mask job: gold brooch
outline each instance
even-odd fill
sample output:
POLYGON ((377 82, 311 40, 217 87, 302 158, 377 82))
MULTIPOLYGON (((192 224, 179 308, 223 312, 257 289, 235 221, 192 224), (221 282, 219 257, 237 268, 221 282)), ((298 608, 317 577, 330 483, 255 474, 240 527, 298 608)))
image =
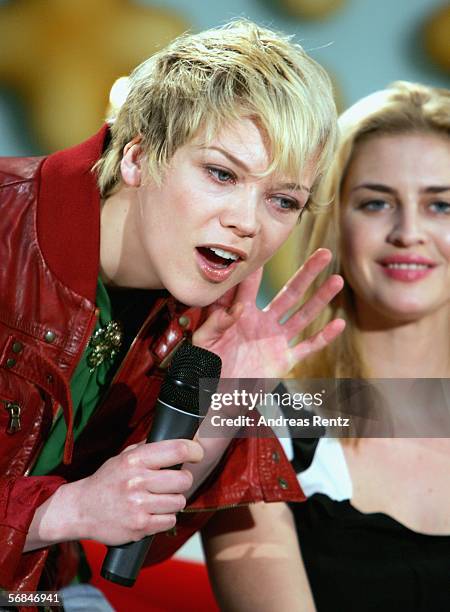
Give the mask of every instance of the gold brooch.
POLYGON ((110 321, 107 325, 96 330, 89 343, 91 350, 87 357, 87 362, 91 373, 92 371, 106 360, 112 360, 118 353, 122 343, 123 335, 123 331, 121 323, 114 321, 110 321))

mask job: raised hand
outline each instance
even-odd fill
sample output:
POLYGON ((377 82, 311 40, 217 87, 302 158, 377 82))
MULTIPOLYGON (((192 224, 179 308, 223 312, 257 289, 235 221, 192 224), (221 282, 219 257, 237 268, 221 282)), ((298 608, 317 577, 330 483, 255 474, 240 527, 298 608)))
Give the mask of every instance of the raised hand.
POLYGON ((346 323, 341 319, 333 320, 317 333, 308 339, 291 346, 291 342, 312 322, 343 287, 343 279, 338 275, 331 275, 307 302, 287 318, 291 310, 295 308, 319 273, 331 262, 332 254, 328 249, 318 249, 291 278, 267 307, 261 310, 256 307, 256 299, 262 275, 262 269, 256 271, 240 284, 233 296, 227 295, 211 308, 210 315, 203 325, 194 333, 193 343, 216 353, 223 359, 222 378, 277 378, 287 374, 296 363, 314 352, 322 349, 334 340, 344 329, 346 323))

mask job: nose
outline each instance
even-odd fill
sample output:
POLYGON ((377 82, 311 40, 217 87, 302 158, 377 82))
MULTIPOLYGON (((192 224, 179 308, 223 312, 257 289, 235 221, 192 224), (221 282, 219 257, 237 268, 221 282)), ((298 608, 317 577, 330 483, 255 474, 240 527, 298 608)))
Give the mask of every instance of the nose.
POLYGON ((258 233, 260 226, 258 200, 258 194, 252 190, 244 190, 240 193, 233 192, 229 200, 225 203, 222 211, 220 215, 220 222, 223 227, 230 228, 238 237, 253 237, 258 233))
POLYGON ((407 208, 399 209, 394 217, 394 222, 391 230, 388 236, 388 242, 396 246, 407 247, 426 243, 426 233, 423 220, 421 218, 419 209, 415 207, 413 208, 407 208))

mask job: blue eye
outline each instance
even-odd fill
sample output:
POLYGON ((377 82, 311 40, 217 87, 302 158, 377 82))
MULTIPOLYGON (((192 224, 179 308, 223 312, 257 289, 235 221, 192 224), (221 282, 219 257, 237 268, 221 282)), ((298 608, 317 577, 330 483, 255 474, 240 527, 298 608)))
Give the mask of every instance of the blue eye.
POLYGON ((211 166, 207 166, 207 170, 210 175, 217 181, 221 183, 227 183, 231 182, 235 180, 235 176, 230 172, 226 170, 217 167, 211 166))
POLYGON ((441 201, 436 201, 429 204, 429 207, 432 212, 439 214, 450 214, 450 204, 449 202, 441 201))
POLYGON ((284 196, 272 196, 271 199, 278 202, 278 208, 283 211, 289 212, 290 211, 296 211, 300 210, 300 204, 296 199, 292 198, 288 198, 284 196))
POLYGON ((378 212, 386 209, 390 207, 390 206, 386 201, 382 200, 370 200, 359 204, 358 208, 364 211, 371 212, 378 212))

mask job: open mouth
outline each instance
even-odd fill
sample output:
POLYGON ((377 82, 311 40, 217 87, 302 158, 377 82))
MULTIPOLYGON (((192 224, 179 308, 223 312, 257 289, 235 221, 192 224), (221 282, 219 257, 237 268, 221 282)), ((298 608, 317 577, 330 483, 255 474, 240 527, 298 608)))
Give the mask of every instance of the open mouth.
POLYGON ((219 247, 210 247, 202 246, 195 248, 197 264, 203 277, 210 282, 216 283, 220 283, 228 279, 233 273, 236 268, 245 258, 245 253, 242 254, 226 250, 219 247))
POLYGON ((204 259, 213 267, 219 269, 225 269, 241 259, 237 254, 219 248, 213 247, 197 247, 197 250, 204 259))

